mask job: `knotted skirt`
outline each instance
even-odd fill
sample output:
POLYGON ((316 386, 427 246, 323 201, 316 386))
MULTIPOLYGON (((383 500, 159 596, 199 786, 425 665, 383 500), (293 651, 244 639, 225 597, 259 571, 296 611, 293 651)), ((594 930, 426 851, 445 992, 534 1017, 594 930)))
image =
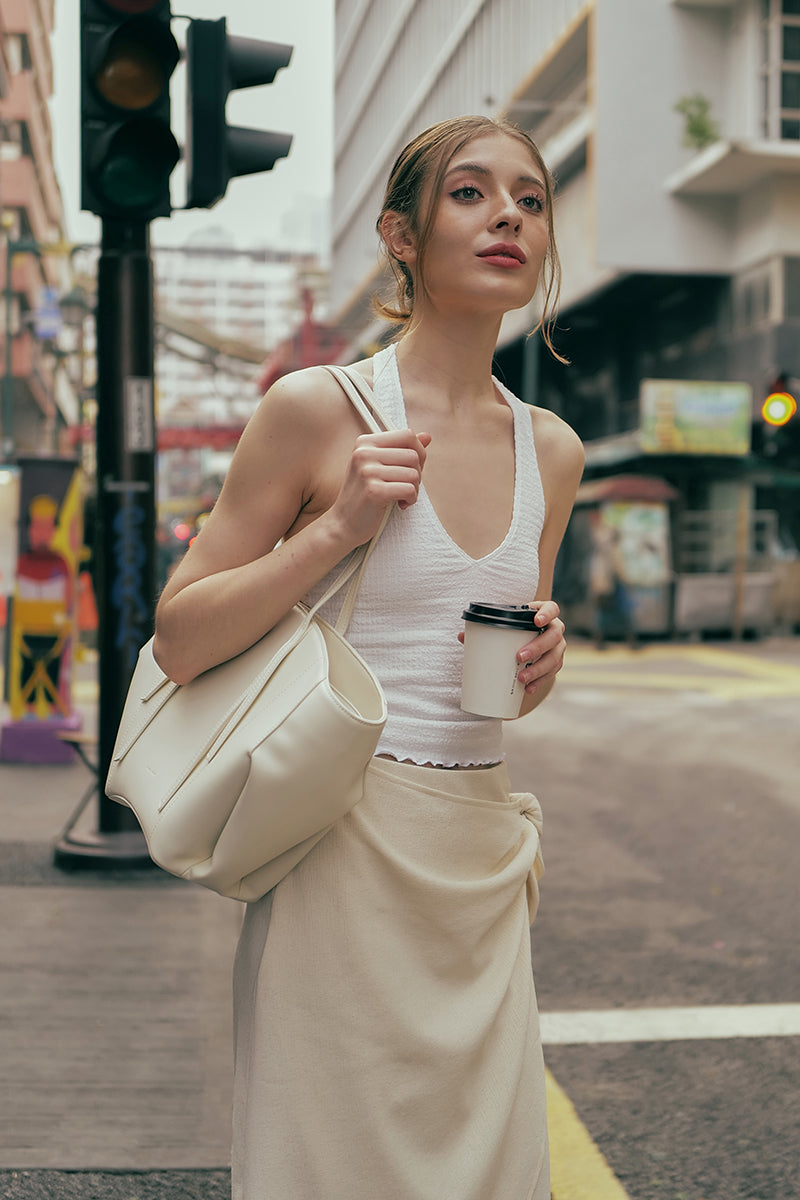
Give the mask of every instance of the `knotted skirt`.
POLYGON ((484 770, 443 770, 375 758, 367 772, 365 797, 269 895, 247 906, 234 969, 234 1088, 232 1174, 233 1200, 543 1200, 550 1197, 543 1060, 531 964, 529 930, 539 900, 541 811, 533 795, 511 794, 504 763, 484 770))

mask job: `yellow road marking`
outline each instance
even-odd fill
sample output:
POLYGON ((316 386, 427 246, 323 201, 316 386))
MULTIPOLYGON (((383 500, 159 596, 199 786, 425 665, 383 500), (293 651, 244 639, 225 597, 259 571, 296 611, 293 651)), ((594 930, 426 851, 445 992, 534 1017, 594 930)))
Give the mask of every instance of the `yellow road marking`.
POLYGON ((551 1200, 629 1200, 628 1195, 619 1182, 599 1149, 580 1120, 572 1103, 547 1069, 546 1079, 551 1169, 551 1200))
POLYGON ((800 681, 800 668, 791 664, 784 664, 754 656, 709 647, 687 646, 682 648, 684 656, 694 660, 704 662, 713 667, 731 670, 733 672, 762 678, 767 677, 789 681, 800 681))
POLYGON ((800 696, 800 678, 794 683, 781 683, 777 681, 702 677, 685 675, 648 673, 644 675, 621 671, 596 673, 576 671, 565 674, 562 682, 568 686, 625 688, 632 692, 653 690, 690 691, 703 693, 727 700, 745 699, 749 697, 772 698, 800 696))
POLYGON ((739 682, 734 680, 710 680, 708 675, 695 675, 650 671, 644 672, 626 671, 622 668, 618 669, 593 671, 564 667, 563 679, 570 683, 590 684, 594 682, 599 685, 636 687, 637 689, 662 688, 685 690, 708 690, 709 683, 722 682, 728 684, 739 682))
POLYGON ((772 662, 749 654, 707 647, 682 645, 644 647, 635 653, 619 647, 601 653, 580 647, 568 654, 562 678, 566 685, 606 687, 624 687, 635 691, 648 690, 697 691, 728 701, 758 697, 763 699, 800 696, 800 667, 772 662), (696 668, 706 666, 710 669, 701 675, 696 668))

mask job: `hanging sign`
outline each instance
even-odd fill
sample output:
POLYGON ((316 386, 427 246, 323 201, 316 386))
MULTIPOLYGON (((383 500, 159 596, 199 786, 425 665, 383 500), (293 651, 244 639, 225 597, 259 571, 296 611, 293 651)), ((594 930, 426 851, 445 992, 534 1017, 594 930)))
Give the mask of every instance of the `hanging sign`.
POLYGON ((747 454, 750 448, 752 389, 747 383, 680 380, 646 379, 641 382, 640 397, 640 442, 642 452, 652 454, 692 454, 742 456, 747 454))

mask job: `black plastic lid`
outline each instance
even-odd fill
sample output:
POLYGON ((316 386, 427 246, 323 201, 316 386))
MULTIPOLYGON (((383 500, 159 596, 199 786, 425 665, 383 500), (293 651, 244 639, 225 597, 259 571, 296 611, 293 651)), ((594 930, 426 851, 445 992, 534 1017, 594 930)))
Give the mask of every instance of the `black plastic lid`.
POLYGON ((470 603, 462 615, 465 620, 470 622, 536 632, 540 632, 540 628, 535 626, 534 621, 537 611, 526 605, 500 605, 481 603, 470 603))

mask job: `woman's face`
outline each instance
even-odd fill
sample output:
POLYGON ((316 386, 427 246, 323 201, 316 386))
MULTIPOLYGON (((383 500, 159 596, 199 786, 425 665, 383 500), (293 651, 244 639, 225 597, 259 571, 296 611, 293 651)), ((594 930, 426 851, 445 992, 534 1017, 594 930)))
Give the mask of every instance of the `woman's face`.
MULTIPOLYGON (((541 169, 525 145, 514 137, 500 132, 478 136, 460 149, 450 160, 443 181, 432 231, 424 252, 424 291, 415 278, 417 304, 432 303, 438 310, 503 312, 527 305, 535 292, 548 246, 547 194, 541 169)), ((406 259, 414 272, 414 261, 406 259)))

